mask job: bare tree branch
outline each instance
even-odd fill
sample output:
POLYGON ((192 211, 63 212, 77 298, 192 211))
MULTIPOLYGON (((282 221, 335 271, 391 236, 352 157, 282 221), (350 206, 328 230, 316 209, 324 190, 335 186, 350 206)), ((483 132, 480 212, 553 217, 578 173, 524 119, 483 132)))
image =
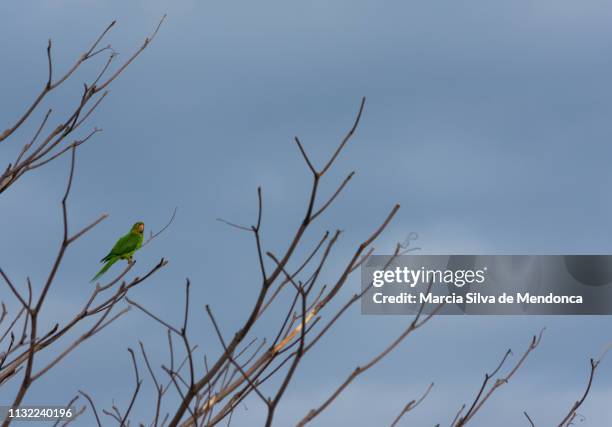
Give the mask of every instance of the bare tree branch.
POLYGON ((507 375, 501 378, 498 378, 492 386, 484 393, 488 382, 501 368, 510 354, 512 354, 510 350, 507 351, 496 369, 490 374, 486 374, 482 386, 472 404, 464 416, 456 418, 456 422, 453 422, 452 427, 460 427, 465 426, 482 407, 495 391, 504 384, 507 384, 511 377, 515 374, 532 351, 537 348, 541 340, 545 328, 543 328, 538 335, 534 335, 528 347, 521 357, 507 375))
POLYGON ((433 381, 427 389, 423 395, 417 400, 412 400, 408 402, 392 423, 390 427, 394 427, 397 426, 402 417, 408 412, 415 408, 427 397, 434 385, 433 381))
POLYGON ((100 130, 96 128, 85 137, 77 140, 63 148, 59 148, 61 142, 74 132, 78 130, 105 97, 109 86, 146 48, 154 38, 165 19, 165 14, 158 23, 152 35, 146 38, 144 42, 108 79, 100 83, 102 78, 117 55, 110 45, 98 48, 102 40, 114 25, 115 20, 102 32, 88 50, 81 54, 72 67, 54 82, 53 77, 52 42, 48 41, 46 50, 47 62, 47 78, 40 92, 26 110, 16 121, 0 134, 0 143, 8 138, 28 120, 47 96, 74 75, 75 71, 90 59, 103 52, 110 50, 111 52, 106 62, 95 76, 90 84, 84 84, 84 91, 74 108, 55 128, 51 129, 38 145, 34 145, 46 126, 52 110, 48 109, 31 141, 24 144, 16 161, 8 165, 0 176, 0 194, 8 188, 27 172, 45 165, 61 156, 69 150, 76 148, 87 141, 100 130))
POLYGON ((529 422, 531 427, 536 427, 535 424, 531 418, 525 410, 523 413, 529 422))
POLYGON ((79 393, 85 397, 88 401, 91 407, 95 417, 97 424, 98 427, 102 427, 102 425, 100 421, 96 407, 91 397, 85 392, 79 389, 79 393))
POLYGON ((563 419, 559 425, 559 427, 565 427, 569 425, 573 420, 576 415, 577 411, 586 399, 591 389, 592 384, 596 369, 597 369, 601 362, 608 352, 612 347, 611 343, 602 353, 599 358, 595 359, 591 358, 590 361, 590 371, 586 389, 580 399, 575 402, 568 413, 563 419))

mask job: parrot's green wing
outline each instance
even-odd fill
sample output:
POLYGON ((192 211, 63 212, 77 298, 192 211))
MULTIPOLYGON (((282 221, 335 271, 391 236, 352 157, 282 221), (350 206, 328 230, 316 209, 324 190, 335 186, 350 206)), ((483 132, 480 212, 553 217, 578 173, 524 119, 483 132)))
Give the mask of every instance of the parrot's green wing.
POLYGON ((139 249, 142 244, 143 239, 142 235, 138 235, 130 232, 124 236, 119 239, 108 254, 100 262, 105 262, 115 257, 122 257, 129 256, 139 249))

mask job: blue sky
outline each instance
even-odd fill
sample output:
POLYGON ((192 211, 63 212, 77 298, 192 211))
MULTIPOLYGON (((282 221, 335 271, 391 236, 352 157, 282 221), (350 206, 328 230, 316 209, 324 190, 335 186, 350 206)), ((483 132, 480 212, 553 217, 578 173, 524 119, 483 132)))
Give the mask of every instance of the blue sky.
MULTIPOLYGON (((612 117, 612 1, 527 1, 343 1, 328 2, 66 1, 3 2, 0 9, 1 28, 0 128, 13 120, 46 80, 45 40, 53 38, 56 70, 64 70, 112 19, 119 20, 109 39, 124 58, 141 43, 163 13, 169 15, 155 42, 117 82, 90 124, 105 129, 78 152, 75 186, 71 195, 71 223, 75 229, 107 211, 111 216, 69 251, 45 316, 63 318, 81 306, 99 257, 137 219, 158 230, 176 205, 180 209, 173 227, 137 256, 139 270, 167 256, 170 265, 134 294, 134 298, 177 324, 181 317, 184 278, 192 278, 193 301, 192 340, 213 353, 220 350, 202 307, 210 303, 226 332, 242 322, 259 282, 253 240, 215 221, 217 217, 250 224, 256 212, 256 185, 264 190, 264 244, 275 252, 281 251, 303 212, 310 177, 291 139, 298 134, 316 162, 323 162, 351 124, 361 96, 368 98, 361 126, 325 183, 327 193, 352 169, 358 173, 333 210, 314 229, 341 228, 346 232, 326 277, 331 280, 353 249, 380 221, 395 202, 403 207, 377 246, 383 254, 414 230, 424 253, 547 254, 612 253, 612 204, 609 197, 612 117)), ((541 345, 510 384, 501 390, 472 423, 476 426, 525 426, 524 409, 541 425, 557 423, 582 391, 588 374, 588 358, 597 355, 612 339, 610 317, 475 317, 436 318, 362 378, 312 425, 388 425, 405 403, 435 381, 431 396, 405 420, 405 425, 448 424, 459 406, 473 398, 485 371, 490 370, 509 346, 518 354, 541 327, 548 327, 541 345)), ((67 174, 67 158, 26 176, 0 198, 0 264, 20 284, 29 276, 38 290, 61 238, 60 201, 67 174)), ((79 349, 34 389, 28 404, 64 403, 83 387, 104 407, 130 398, 121 377, 132 374, 127 353, 108 353, 109 344, 124 349, 142 339, 160 364, 166 359, 162 331, 134 310, 97 338, 79 349)), ((304 361, 278 415, 278 425, 292 425, 333 390, 355 366, 369 359, 404 328, 408 318, 361 316, 356 306, 316 352, 304 361)), ((588 426, 612 425, 612 363, 608 360, 597 374, 591 396, 582 409, 588 426)), ((87 68, 49 102, 66 110, 94 68, 87 68)), ((237 412, 232 425, 249 426, 263 410, 255 399, 237 412)), ((0 146, 1 159, 12 158, 30 128, 0 146)), ((147 420, 146 394, 135 410, 138 420, 147 420)), ((349 282, 341 298, 348 298, 359 286, 357 276, 349 282)), ((92 419, 84 417, 79 425, 91 425, 92 419)))

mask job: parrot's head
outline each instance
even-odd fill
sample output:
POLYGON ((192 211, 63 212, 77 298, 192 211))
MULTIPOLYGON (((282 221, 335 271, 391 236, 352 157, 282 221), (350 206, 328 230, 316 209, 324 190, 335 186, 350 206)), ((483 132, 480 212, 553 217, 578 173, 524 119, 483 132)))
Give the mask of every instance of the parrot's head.
POLYGON ((132 233, 137 234, 143 234, 144 232, 144 223, 142 222, 136 222, 133 226, 131 230, 132 233))

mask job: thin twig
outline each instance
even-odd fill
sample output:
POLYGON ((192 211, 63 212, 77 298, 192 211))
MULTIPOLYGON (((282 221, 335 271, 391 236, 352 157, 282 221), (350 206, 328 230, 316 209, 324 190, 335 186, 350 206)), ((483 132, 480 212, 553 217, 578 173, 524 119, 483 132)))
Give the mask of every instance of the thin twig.
POLYGON ((395 427, 399 422, 404 415, 415 408, 427 397, 434 385, 433 381, 427 389, 423 395, 417 400, 412 400, 408 402, 392 423, 390 427, 395 427))

